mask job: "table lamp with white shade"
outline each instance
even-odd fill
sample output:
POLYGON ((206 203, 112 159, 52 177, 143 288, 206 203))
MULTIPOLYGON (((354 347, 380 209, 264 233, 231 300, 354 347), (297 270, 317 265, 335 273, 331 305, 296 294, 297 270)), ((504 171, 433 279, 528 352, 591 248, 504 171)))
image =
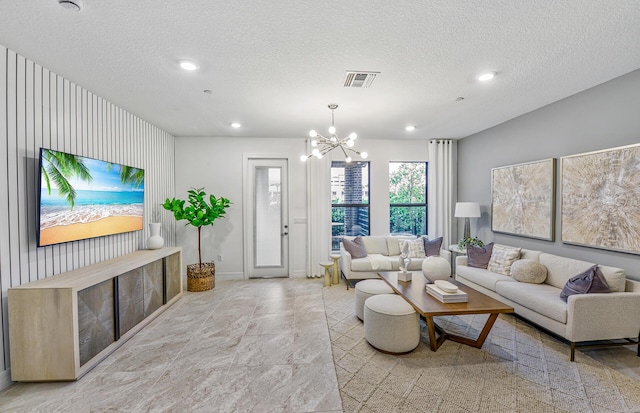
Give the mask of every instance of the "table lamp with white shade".
POLYGON ((480 210, 479 203, 475 202, 457 202, 456 205, 454 215, 457 218, 465 218, 464 235, 464 239, 470 238, 470 218, 477 218, 481 216, 480 210))

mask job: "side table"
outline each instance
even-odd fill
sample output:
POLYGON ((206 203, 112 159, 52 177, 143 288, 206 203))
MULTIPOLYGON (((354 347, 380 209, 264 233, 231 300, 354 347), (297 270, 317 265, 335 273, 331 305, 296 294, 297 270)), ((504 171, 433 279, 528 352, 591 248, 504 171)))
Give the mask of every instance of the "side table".
POLYGON ((318 264, 324 268, 324 286, 327 287, 331 285, 331 282, 329 268, 333 267, 333 262, 329 261, 322 261, 318 264))
POLYGON ((451 262, 452 272, 452 276, 455 280, 456 271, 455 269, 456 257, 459 255, 466 255, 466 249, 460 249, 457 244, 453 244, 449 245, 448 250, 452 253, 451 262))
POLYGON ((339 284, 340 279, 339 278, 339 269, 338 262, 340 258, 340 254, 331 254, 330 257, 333 261, 333 271, 332 284, 339 284))

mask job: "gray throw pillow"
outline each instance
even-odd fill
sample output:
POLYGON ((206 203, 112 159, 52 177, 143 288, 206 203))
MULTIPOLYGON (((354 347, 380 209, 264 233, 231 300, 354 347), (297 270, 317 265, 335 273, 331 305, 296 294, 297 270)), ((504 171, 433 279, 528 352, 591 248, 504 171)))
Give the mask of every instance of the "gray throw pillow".
POLYGON ((439 256, 443 240, 443 236, 430 241, 427 237, 423 237, 425 254, 427 256, 439 256))
POLYGON ((473 267, 486 269, 491 258, 494 243, 490 243, 482 247, 474 246, 467 243, 467 253, 468 261, 467 265, 470 267, 473 267))
POLYGON ((351 254, 352 258, 363 258, 367 256, 367 252, 362 237, 359 236, 352 240, 345 239, 342 240, 345 250, 351 254))
POLYGON ((585 271, 569 279, 563 288, 560 294, 560 298, 567 303, 568 296, 576 294, 601 293, 607 293, 611 292, 609 287, 601 271, 598 267, 598 265, 595 265, 585 271))

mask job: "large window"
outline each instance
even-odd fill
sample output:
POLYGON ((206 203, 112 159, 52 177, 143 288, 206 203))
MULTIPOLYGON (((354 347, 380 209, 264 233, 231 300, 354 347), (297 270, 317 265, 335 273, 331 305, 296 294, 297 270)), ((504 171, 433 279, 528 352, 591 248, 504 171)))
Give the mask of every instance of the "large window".
POLYGON ((427 234, 427 164, 423 162, 389 162, 390 233, 395 234, 405 234, 422 235, 427 234))
POLYGON ((353 162, 349 163, 332 161, 331 170, 332 238, 332 250, 338 250, 343 236, 369 235, 370 216, 369 211, 369 162, 353 162))

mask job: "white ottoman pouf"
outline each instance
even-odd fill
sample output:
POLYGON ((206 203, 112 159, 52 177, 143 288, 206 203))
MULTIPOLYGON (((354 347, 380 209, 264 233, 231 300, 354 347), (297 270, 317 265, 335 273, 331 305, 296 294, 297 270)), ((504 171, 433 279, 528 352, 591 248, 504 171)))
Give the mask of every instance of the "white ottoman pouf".
POLYGON ((384 281, 379 279, 371 279, 357 282, 355 288, 355 314, 360 320, 364 320, 364 304, 366 299, 372 296, 380 294, 393 294, 394 292, 392 288, 384 281))
POLYGON ((365 301, 364 312, 364 332, 365 338, 370 345, 379 350, 390 353, 404 353, 412 351, 419 345, 420 333, 419 314, 401 296, 393 294, 382 294, 370 297, 365 301))

